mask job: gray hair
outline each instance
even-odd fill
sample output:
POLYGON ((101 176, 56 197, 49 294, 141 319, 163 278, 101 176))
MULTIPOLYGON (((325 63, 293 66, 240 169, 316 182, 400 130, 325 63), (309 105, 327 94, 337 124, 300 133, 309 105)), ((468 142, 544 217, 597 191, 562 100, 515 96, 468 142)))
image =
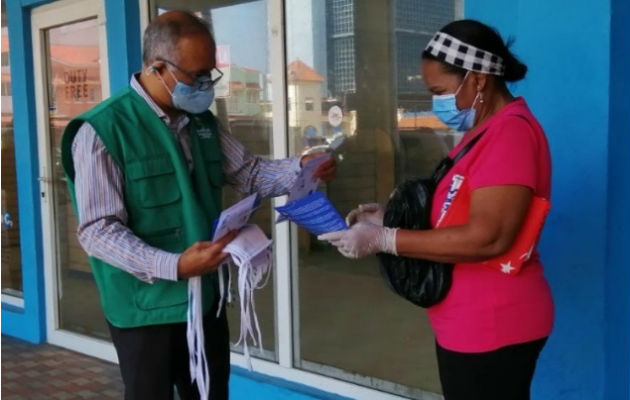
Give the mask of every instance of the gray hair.
POLYGON ((205 21, 188 12, 179 11, 175 17, 170 18, 165 15, 159 16, 152 21, 145 30, 143 36, 143 43, 142 60, 145 65, 154 60, 161 58, 177 63, 178 61, 177 46, 181 38, 188 35, 197 34, 207 34, 214 41, 209 28, 205 21))

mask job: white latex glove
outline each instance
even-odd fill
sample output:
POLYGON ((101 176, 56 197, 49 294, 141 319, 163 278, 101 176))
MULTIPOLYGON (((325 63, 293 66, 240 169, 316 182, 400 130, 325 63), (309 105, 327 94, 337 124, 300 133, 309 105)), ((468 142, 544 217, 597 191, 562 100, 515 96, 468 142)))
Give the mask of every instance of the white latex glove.
POLYGON ((383 226, 383 220, 385 212, 385 207, 380 204, 376 203, 360 204, 356 209, 352 210, 346 217, 346 222, 348 226, 351 226, 358 222, 368 222, 374 224, 378 226, 383 226))
POLYGON ((396 255, 396 235, 397 229, 380 226, 364 221, 355 224, 348 230, 333 232, 318 236, 319 240, 326 241, 335 246, 342 255, 348 258, 361 258, 381 252, 390 253, 396 255))

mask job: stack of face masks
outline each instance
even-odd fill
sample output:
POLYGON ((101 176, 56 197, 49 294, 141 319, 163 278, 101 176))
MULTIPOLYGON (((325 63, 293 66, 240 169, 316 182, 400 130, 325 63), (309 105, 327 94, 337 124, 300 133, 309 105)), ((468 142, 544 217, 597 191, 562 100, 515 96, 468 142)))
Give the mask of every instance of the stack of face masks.
POLYGON ((201 399, 208 399, 210 381, 205 349, 205 341, 203 327, 203 313, 201 283, 201 277, 194 277, 189 279, 188 286, 188 299, 189 303, 187 317, 187 339, 189 355, 189 367, 192 383, 196 382, 201 399))
POLYGON ((264 288, 268 282, 270 277, 273 263, 271 246, 272 242, 257 225, 246 225, 229 245, 225 247, 224 252, 231 254, 231 259, 238 269, 238 290, 240 302, 240 320, 241 324, 240 335, 237 345, 242 345, 244 355, 251 371, 252 368, 248 344, 248 339, 262 351, 262 337, 258 320, 255 309, 254 290, 264 288))
MULTIPOLYGON (((223 251, 231 255, 231 259, 238 269, 238 289, 240 300, 241 324, 240 338, 236 345, 242 345, 248 366, 251 371, 252 367, 248 344, 248 339, 262 351, 262 336, 255 308, 254 289, 263 289, 269 280, 273 264, 272 259, 271 241, 257 225, 245 225, 233 241, 225 247, 223 251)), ((201 282, 200 276, 189 279, 188 289, 189 303, 187 319, 187 337, 189 353, 189 365, 192 383, 196 382, 202 400, 208 398, 210 384, 208 368, 204 345, 203 316, 201 282)), ((223 280, 223 265, 220 270, 219 277, 221 284, 221 297, 217 316, 220 314, 225 297, 231 302, 230 290, 231 282, 231 276, 229 276, 226 291, 223 280)))

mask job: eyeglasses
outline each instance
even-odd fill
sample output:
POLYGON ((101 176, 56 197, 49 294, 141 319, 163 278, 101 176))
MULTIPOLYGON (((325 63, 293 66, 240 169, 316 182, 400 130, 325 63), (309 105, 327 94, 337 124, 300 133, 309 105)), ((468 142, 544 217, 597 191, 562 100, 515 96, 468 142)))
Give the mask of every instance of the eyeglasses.
POLYGON ((176 64, 168 60, 161 58, 157 58, 156 60, 164 62, 173 67, 191 79, 193 83, 189 85, 192 86, 199 90, 207 90, 215 86, 218 82, 223 76, 223 72, 215 67, 206 74, 198 75, 196 76, 184 70, 176 64))

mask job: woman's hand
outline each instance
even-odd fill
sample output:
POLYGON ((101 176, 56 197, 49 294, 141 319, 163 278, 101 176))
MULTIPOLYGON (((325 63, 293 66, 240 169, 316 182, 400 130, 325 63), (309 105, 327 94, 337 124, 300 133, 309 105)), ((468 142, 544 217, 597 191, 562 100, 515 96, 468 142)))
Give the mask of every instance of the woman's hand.
POLYGON ((351 226, 358 222, 368 222, 375 225, 379 226, 383 226, 383 220, 385 211, 385 207, 380 204, 376 203, 360 204, 356 209, 352 210, 346 217, 346 222, 348 226, 351 226))
POLYGON ((367 222, 358 222, 348 230, 333 232, 318 236, 319 240, 326 241, 335 246, 342 255, 348 258, 361 258, 381 252, 396 254, 396 233, 397 229, 380 226, 367 222))

